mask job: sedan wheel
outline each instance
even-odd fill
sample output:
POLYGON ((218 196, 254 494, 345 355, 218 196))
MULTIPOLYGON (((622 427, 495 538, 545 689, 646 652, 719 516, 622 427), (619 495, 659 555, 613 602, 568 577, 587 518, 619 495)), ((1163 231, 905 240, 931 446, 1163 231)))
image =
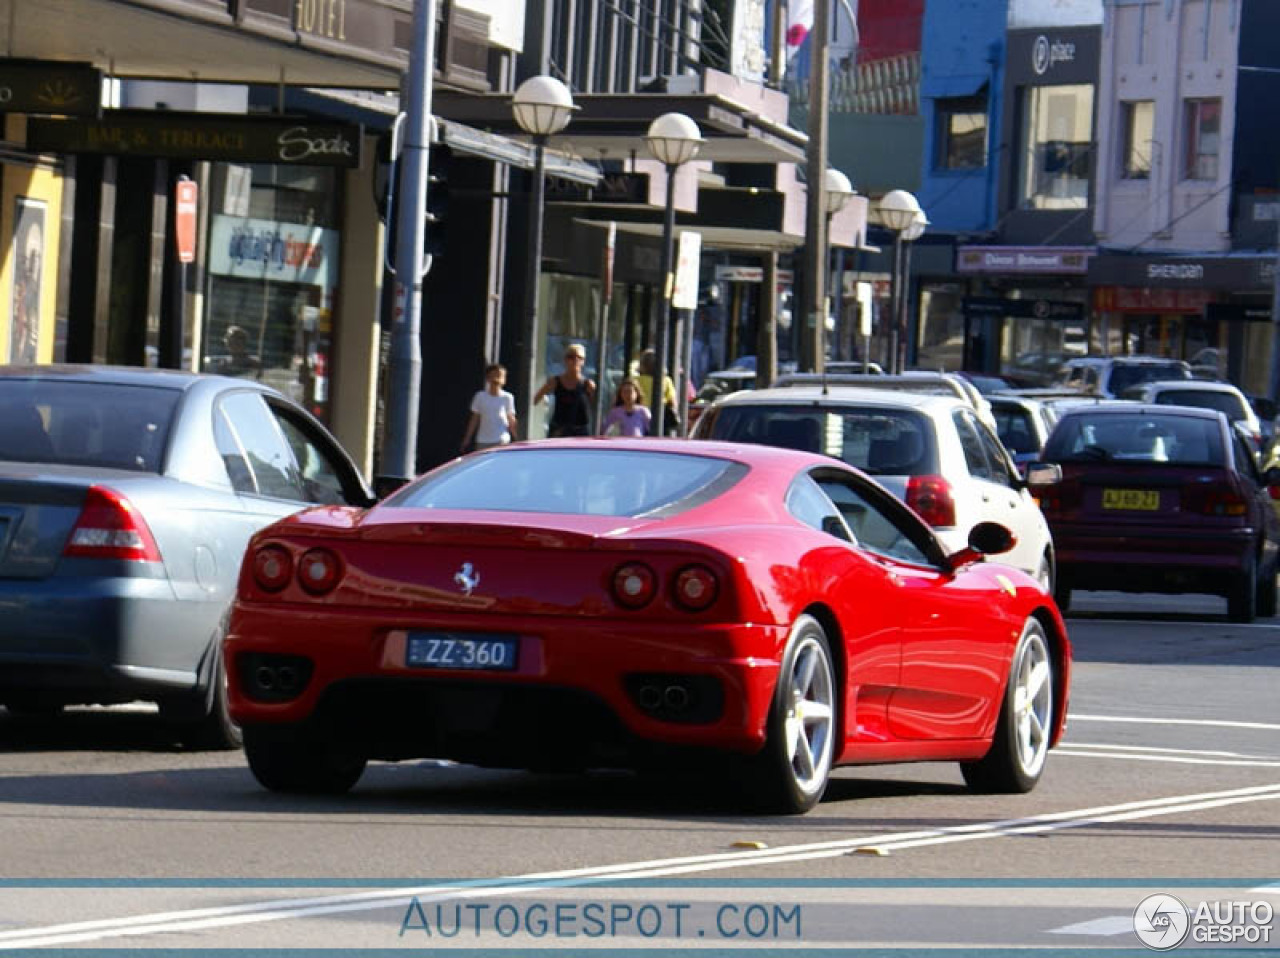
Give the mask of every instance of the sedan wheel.
POLYGON ((1258 581, 1256 560, 1250 555, 1244 568, 1237 576, 1227 596, 1228 606, 1228 615, 1231 621, 1241 623, 1252 623, 1257 615, 1258 581))
POLYGON ((341 794, 351 789, 363 773, 366 763, 363 757, 345 753, 311 732, 289 727, 248 727, 243 730, 244 747, 249 766, 258 782, 269 790, 288 793, 341 794))
POLYGON ((755 793, 772 809, 786 813, 800 813, 815 807, 825 791, 831 768, 836 730, 836 684, 829 645, 821 625, 813 617, 801 616, 793 629, 784 659, 769 718, 768 741, 755 766, 755 793))
POLYGON ((1042 557, 1037 570, 1035 577, 1047 593, 1053 594, 1054 588, 1053 563, 1050 554, 1046 551, 1042 557))
POLYGON ((1036 785, 1044 770, 1053 726, 1053 669, 1043 626, 1035 618, 1028 620, 1013 656, 1001 712, 990 751, 982 760, 960 765, 966 782, 973 790, 983 792, 1017 793, 1028 792, 1036 785))

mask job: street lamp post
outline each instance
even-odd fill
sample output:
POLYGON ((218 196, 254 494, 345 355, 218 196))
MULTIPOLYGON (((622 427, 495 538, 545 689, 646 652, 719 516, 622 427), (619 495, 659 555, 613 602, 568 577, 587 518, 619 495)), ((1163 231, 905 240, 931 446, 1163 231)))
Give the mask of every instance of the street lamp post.
MULTIPOLYGON (((845 208, 855 193, 850 180, 845 174, 835 168, 828 168, 825 174, 824 195, 826 219, 825 237, 827 242, 828 256, 832 247, 832 221, 835 215, 845 208)), ((827 299, 833 299, 837 316, 842 314, 842 270, 834 270, 831 276, 831 284, 833 288, 827 299)), ((816 341, 820 343, 825 343, 826 300, 823 301, 820 319, 823 331, 816 341)))
POLYGON ((911 255, 914 242, 922 236, 929 222, 924 212, 920 210, 916 214, 911 223, 903 233, 902 293, 899 298, 900 317, 898 321, 898 327, 900 331, 899 349, 900 353, 899 369, 905 368, 910 330, 909 318, 911 255))
POLYGON ((907 231, 912 228, 918 215, 924 217, 915 195, 901 189, 889 191, 881 199, 877 211, 880 223, 894 233, 894 254, 891 311, 892 318, 889 356, 890 372, 896 374, 904 371, 906 348, 904 270, 904 255, 903 246, 907 231))
POLYGON ((658 117, 650 125, 646 134, 646 145, 652 156, 664 165, 666 172, 666 195, 660 267, 661 298, 654 342, 656 359, 651 388, 652 432, 658 436, 664 435, 664 389, 667 365, 667 339, 674 282, 672 271, 675 215, 674 202, 674 180, 679 167, 696 156, 703 142, 698 126, 689 116, 673 112, 658 117))
POLYGON ((539 75, 524 81, 515 91, 512 102, 514 118, 521 129, 532 137, 535 156, 530 195, 525 291, 526 313, 522 329, 521 360, 523 371, 518 414, 525 438, 532 438, 533 397, 540 385, 538 335, 539 286, 543 225, 545 165, 544 151, 547 139, 565 128, 575 107, 569 89, 554 77, 539 75))

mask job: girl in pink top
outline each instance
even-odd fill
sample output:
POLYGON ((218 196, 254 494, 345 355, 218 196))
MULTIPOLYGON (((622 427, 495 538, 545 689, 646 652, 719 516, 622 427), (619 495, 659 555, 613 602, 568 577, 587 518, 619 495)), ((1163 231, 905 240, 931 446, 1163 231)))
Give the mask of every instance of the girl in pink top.
POLYGON ((651 417, 651 413, 645 404, 643 395, 638 385, 632 379, 624 379, 619 385, 615 404, 605 417, 602 432, 606 435, 616 435, 624 437, 641 437, 648 434, 651 417))

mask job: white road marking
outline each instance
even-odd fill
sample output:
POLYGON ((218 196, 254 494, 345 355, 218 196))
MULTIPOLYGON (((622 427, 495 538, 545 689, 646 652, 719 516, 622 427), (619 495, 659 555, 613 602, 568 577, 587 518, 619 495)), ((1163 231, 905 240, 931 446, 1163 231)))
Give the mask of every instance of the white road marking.
MULTIPOLYGON (((1199 628, 1223 626, 1227 626, 1232 630, 1244 630, 1263 629, 1274 630, 1278 627, 1272 622, 1235 623, 1204 621, 1185 621, 1169 620, 1156 623, 1162 628, 1168 626, 1175 626, 1199 628)), ((1085 624, 1106 624, 1133 625, 1135 620, 1131 618, 1125 618, 1095 617, 1086 610, 1080 610, 1087 618, 1074 619, 1073 626, 1079 626, 1085 624)), ((1186 614, 1204 614, 1197 611, 1187 610, 1186 614)))
POLYGON ((588 867, 462 883, 386 889, 350 894, 269 901, 95 920, 0 932, 0 949, 47 947, 121 937, 178 933, 302 917, 407 906, 413 898, 431 901, 524 894, 553 887, 572 887, 631 879, 663 877, 761 865, 798 862, 846 855, 861 847, 900 849, 1013 835, 1040 833, 1099 823, 1147 818, 1247 802, 1280 799, 1280 783, 1225 791, 1175 796, 1052 813, 1032 817, 806 844, 755 851, 745 851, 588 867))
POLYGON ((1103 936, 1114 936, 1126 933, 1134 934, 1134 921, 1132 915, 1121 915, 1104 917, 1047 930, 1049 934, 1103 936))
POLYGON ((1123 760, 1218 766, 1247 767, 1280 768, 1280 760, 1201 758, 1182 755, 1141 753, 1110 746, 1086 746, 1064 743, 1058 747, 1057 752, 1065 756, 1119 759, 1123 760))
POLYGON ((1238 758, 1263 761, 1274 758, 1280 761, 1280 756, 1255 755, 1223 750, 1206 750, 1100 743, 1064 742, 1058 747, 1077 749, 1085 748, 1132 752, 1165 753, 1192 756, 1238 758))
POLYGON ((1132 724, 1180 725, 1280 731, 1280 724, 1270 723, 1223 720, 1168 718, 1131 716, 1107 716, 1079 714, 1073 712, 1068 715, 1069 723, 1082 722, 1091 722, 1132 724))
POLYGON ((1274 883, 1276 884, 1264 885, 1251 889, 1251 891, 1255 893, 1280 895, 1280 882, 1274 883))

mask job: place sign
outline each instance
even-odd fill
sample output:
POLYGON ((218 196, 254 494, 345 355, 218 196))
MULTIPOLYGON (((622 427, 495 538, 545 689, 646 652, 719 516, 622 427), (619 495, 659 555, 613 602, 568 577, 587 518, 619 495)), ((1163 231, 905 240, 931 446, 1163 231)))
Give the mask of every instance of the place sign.
POLYGON ((1008 299, 993 297, 964 297, 962 301, 962 313, 970 319, 987 317, 1036 319, 1058 321, 1077 321, 1085 319, 1085 305, 1079 302, 1038 299, 1008 299))
POLYGON ((101 107, 101 71, 91 64, 49 61, 0 58, 0 112, 86 117, 98 117, 101 107))
POLYGON ((1083 274, 1087 271, 1089 260, 1096 251, 1090 247, 975 246, 962 246, 957 249, 956 271, 960 273, 1035 274, 1083 274))
POLYGON ((47 152, 150 156, 195 160, 316 166, 359 167, 363 128, 358 124, 313 121, 305 118, 267 117, 162 111, 111 111, 99 121, 77 121, 33 118, 28 122, 27 145, 32 150, 47 152))

